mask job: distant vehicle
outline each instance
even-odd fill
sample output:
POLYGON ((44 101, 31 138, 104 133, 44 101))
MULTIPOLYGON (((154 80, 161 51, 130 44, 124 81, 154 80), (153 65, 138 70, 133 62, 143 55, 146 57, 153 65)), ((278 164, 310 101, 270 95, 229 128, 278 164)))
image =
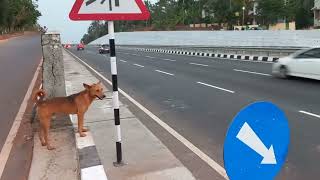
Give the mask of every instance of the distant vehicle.
POLYGON ((103 54, 110 53, 110 50, 108 45, 104 44, 105 45, 101 45, 99 49, 99 54, 103 54))
POLYGON ((308 78, 313 79, 320 80, 320 48, 309 48, 311 49, 307 49, 299 51, 287 57, 281 58, 278 61, 278 62, 273 65, 272 73, 276 76, 280 77, 281 78, 287 78, 288 76, 292 76, 308 78))
POLYGON ((79 51, 80 50, 84 50, 85 47, 83 43, 81 43, 77 45, 77 50, 79 51))
POLYGON ((64 48, 68 49, 72 47, 71 46, 70 44, 66 44, 65 43, 64 48))

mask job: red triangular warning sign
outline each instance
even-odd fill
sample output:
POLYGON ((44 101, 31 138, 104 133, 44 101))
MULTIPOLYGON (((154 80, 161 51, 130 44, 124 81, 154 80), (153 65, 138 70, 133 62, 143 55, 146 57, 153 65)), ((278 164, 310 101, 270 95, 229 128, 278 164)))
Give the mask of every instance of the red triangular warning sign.
POLYGON ((150 18, 150 13, 145 5, 142 0, 76 0, 76 1, 69 15, 70 19, 75 21, 88 20, 105 20, 109 21, 128 20, 146 20, 150 18))

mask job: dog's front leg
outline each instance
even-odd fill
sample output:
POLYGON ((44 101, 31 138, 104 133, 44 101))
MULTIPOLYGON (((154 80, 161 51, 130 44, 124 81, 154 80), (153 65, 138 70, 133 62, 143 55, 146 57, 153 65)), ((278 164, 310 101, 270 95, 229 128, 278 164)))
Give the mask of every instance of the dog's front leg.
POLYGON ((78 118, 78 131, 80 135, 80 137, 85 137, 86 135, 84 132, 83 123, 84 125, 84 113, 79 113, 77 114, 78 118))

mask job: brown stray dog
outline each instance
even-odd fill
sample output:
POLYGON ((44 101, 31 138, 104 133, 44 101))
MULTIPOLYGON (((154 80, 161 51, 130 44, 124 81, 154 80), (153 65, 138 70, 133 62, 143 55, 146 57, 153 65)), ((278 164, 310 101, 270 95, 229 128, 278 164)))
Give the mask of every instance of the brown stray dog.
POLYGON ((58 97, 46 100, 44 100, 45 94, 44 90, 39 90, 34 94, 33 99, 36 102, 38 115, 40 122, 40 129, 39 133, 40 139, 42 146, 47 146, 47 150, 53 150, 54 148, 50 143, 48 135, 49 135, 50 124, 52 115, 57 113, 68 114, 77 114, 78 120, 78 131, 81 137, 85 137, 87 134, 83 133, 88 131, 83 127, 84 121, 84 115, 93 101, 97 98, 101 100, 106 97, 103 92, 103 89, 100 81, 96 84, 91 85, 83 84, 86 89, 76 94, 71 95, 67 97, 58 97))

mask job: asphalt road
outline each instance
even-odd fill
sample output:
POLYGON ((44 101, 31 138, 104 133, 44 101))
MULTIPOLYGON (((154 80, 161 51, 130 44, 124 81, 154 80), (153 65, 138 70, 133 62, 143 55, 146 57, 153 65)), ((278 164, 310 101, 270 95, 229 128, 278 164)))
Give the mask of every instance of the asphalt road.
POLYGON ((18 111, 39 63, 42 56, 40 41, 40 35, 28 35, 9 39, 8 41, 0 43, 0 88, 0 112, 1 116, 0 123, 0 149, 2 149, 4 143, 11 128, 13 122, 18 111))
MULTIPOLYGON (((299 112, 303 111, 320 115, 320 103, 319 99, 320 85, 319 81, 297 78, 285 80, 275 78, 270 75, 272 64, 268 63, 225 60, 201 57, 181 56, 148 52, 141 52, 130 50, 118 50, 117 56, 118 62, 119 86, 146 107, 217 162, 223 167, 223 145, 226 132, 232 120, 237 113, 248 104, 258 101, 271 101, 284 110, 289 120, 291 135, 291 142, 287 161, 277 179, 295 180, 308 179, 317 179, 320 174, 319 170, 320 154, 320 142, 319 138, 320 118, 299 112)), ((107 55, 99 55, 96 48, 90 47, 84 51, 78 51, 71 49, 73 53, 110 79, 110 64, 107 55)))

